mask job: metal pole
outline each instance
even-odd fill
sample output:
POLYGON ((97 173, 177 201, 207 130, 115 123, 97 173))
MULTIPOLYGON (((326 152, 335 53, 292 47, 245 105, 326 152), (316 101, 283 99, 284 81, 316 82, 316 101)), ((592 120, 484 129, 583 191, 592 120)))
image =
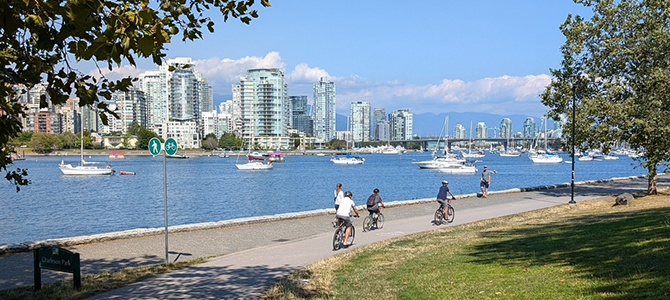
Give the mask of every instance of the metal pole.
POLYGON ((573 94, 572 105, 572 164, 572 170, 571 193, 571 199, 568 204, 574 204, 577 202, 574 200, 575 174, 575 167, 574 169, 575 163, 575 120, 576 122, 575 115, 576 92, 576 88, 574 83, 573 82, 572 89, 573 94))
POLYGON ((164 208, 165 230, 165 264, 169 266, 168 249, 168 218, 167 197, 167 182, 166 161, 166 153, 167 152, 163 151, 163 156, 164 178, 164 208))

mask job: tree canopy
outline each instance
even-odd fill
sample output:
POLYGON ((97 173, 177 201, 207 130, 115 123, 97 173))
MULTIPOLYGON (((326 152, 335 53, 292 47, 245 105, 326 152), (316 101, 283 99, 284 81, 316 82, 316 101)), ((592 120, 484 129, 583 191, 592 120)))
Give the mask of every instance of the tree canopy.
MULTIPOLYGON (((107 125, 107 113, 114 115, 101 100, 109 100, 114 92, 127 91, 134 80, 129 77, 118 80, 111 80, 104 77, 101 72, 99 78, 83 73, 77 69, 76 62, 91 61, 110 70, 123 64, 136 66, 136 59, 150 59, 159 66, 166 57, 166 45, 180 33, 182 41, 201 39, 203 30, 214 32, 214 21, 204 14, 209 10, 218 10, 226 22, 231 16, 247 24, 254 18, 258 18, 258 11, 252 10, 255 0, 112 0, 90 1, 66 0, 2 0, 0 4, 0 84, 0 171, 6 171, 6 179, 18 186, 28 184, 25 178, 26 170, 11 171, 6 168, 11 162, 9 154, 15 150, 8 142, 22 131, 20 118, 25 115, 25 108, 19 101, 19 95, 41 82, 46 82, 46 94, 40 97, 40 107, 63 104, 71 96, 79 97, 79 106, 95 106, 99 108, 102 121, 107 125)), ((270 7, 269 0, 260 0, 261 6, 270 7)))
POLYGON ((574 123, 576 144, 601 149, 606 152, 617 142, 628 142, 633 149, 645 151, 640 164, 648 170, 648 193, 656 194, 657 166, 666 165, 670 158, 670 68, 670 1, 664 0, 574 0, 593 9, 593 16, 588 20, 580 16, 569 16, 560 28, 567 40, 561 48, 563 58, 560 69, 552 69, 553 80, 542 95, 542 102, 549 107, 551 116, 567 113, 570 123, 574 123), (576 118, 572 119, 572 100, 576 94, 576 118))

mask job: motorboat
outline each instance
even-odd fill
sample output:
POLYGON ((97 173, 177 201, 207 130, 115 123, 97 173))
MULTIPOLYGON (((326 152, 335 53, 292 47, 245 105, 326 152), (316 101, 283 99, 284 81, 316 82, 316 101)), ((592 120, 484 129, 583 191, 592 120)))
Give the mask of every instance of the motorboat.
POLYGON ((589 155, 583 155, 578 158, 579 161, 592 161, 593 159, 593 157, 589 155))
POLYGON ((167 158, 176 159, 187 159, 190 157, 184 154, 180 154, 182 155, 167 155, 167 158))
POLYGON ((283 162, 284 160, 284 154, 281 152, 272 152, 268 153, 268 161, 273 162, 283 162))
POLYGON ((340 165, 364 164, 365 160, 365 159, 361 157, 348 154, 347 154, 343 156, 339 155, 336 155, 331 157, 331 162, 340 165))
POLYGON ((125 159, 125 157, 124 152, 120 151, 116 152, 109 152, 108 159, 125 159))
POLYGON ((521 153, 518 151, 514 149, 508 149, 508 150, 500 152, 499 155, 502 157, 516 157, 520 156, 521 153))
POLYGON ((558 155, 554 154, 546 153, 542 153, 544 154, 539 154, 535 156, 529 158, 535 163, 546 164, 559 163, 563 161, 563 158, 558 155))
POLYGON ((432 160, 412 162, 412 164, 418 165, 422 169, 432 169, 443 168, 448 167, 454 165, 463 164, 465 161, 465 159, 460 159, 453 155, 449 155, 445 156, 435 156, 432 160))
POLYGON ((608 155, 604 155, 603 159, 604 158, 606 160, 618 160, 619 158, 618 156, 608 155))
POLYGON ((476 174, 477 170, 476 166, 461 164, 457 165, 454 165, 437 169, 438 171, 442 173, 455 174, 476 174))

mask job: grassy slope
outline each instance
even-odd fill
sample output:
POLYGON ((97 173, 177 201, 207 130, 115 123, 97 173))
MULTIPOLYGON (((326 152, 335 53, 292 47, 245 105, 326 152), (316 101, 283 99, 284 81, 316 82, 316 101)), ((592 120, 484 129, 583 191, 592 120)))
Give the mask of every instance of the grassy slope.
POLYGON ((312 265, 289 276, 271 287, 265 296, 270 299, 573 299, 670 299, 670 196, 666 190, 665 194, 640 198, 625 206, 613 206, 613 198, 589 201, 572 206, 565 205, 503 218, 494 219, 417 234, 359 248, 312 265), (301 279, 310 280, 306 285, 301 279))

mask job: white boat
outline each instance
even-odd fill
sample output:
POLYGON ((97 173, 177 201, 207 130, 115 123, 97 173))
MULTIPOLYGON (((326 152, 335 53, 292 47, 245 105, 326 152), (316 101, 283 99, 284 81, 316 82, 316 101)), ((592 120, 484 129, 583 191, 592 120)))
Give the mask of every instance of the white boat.
POLYGON ((472 127, 472 122, 471 120, 470 128, 470 132, 468 144, 468 151, 467 153, 463 152, 460 154, 466 159, 471 159, 469 160, 486 157, 485 156, 485 152, 483 150, 479 150, 474 152, 473 153, 471 149, 472 133, 471 135, 472 127))
POLYGON ((418 166, 422 169, 435 169, 444 167, 448 167, 452 165, 456 165, 464 163, 466 159, 460 159, 453 155, 450 154, 446 156, 436 156, 431 160, 413 162, 411 163, 418 166))
POLYGON ((268 170, 273 168, 273 164, 270 162, 261 161, 255 160, 251 160, 246 163, 242 164, 235 164, 238 170, 268 170))
POLYGON ((462 164, 458 164, 460 165, 454 165, 447 167, 442 168, 438 168, 438 171, 442 173, 455 174, 476 174, 477 170, 478 169, 474 166, 470 166, 462 164))
POLYGON ((619 158, 618 156, 606 155, 604 155, 604 159, 607 160, 618 160, 619 158))
MULTIPOLYGON (((234 164, 238 170, 269 170, 274 168, 272 162, 265 161, 265 159, 262 155, 257 152, 252 153, 247 153, 248 162, 241 164, 234 164)), ((249 139, 249 150, 251 148, 253 137, 249 139)), ((240 156, 236 157, 239 159, 240 156)))
MULTIPOLYGON (((59 165, 59 168, 64 175, 113 175, 115 171, 110 166, 103 162, 86 162, 83 157, 83 128, 81 128, 80 133, 80 165, 74 166, 71 164, 65 164, 63 159, 59 165), (104 167, 99 165, 104 164, 104 167)), ((83 119, 83 113, 81 118, 82 118, 81 124, 84 124, 83 119)))
POLYGON ((593 159, 593 157, 589 155, 583 155, 578 158, 579 161, 592 161, 593 159))
POLYGON ((331 158, 331 162, 341 165, 364 164, 365 160, 364 158, 357 156, 353 156, 348 154, 344 156, 332 156, 331 158))
POLYGON ((520 152, 515 150, 510 150, 512 151, 504 151, 499 154, 502 157, 516 157, 520 156, 521 153, 520 152))
POLYGON ((559 163, 563 161, 562 157, 558 155, 554 154, 549 154, 543 153, 545 154, 538 154, 537 156, 531 157, 529 158, 535 163, 545 163, 543 164, 559 163))
MULTIPOLYGON (((556 154, 548 152, 549 151, 545 150, 544 154, 538 152, 538 154, 533 156, 529 156, 530 159, 535 163, 544 164, 548 164, 559 163, 563 161, 563 158, 556 154)), ((549 149, 548 148, 546 124, 546 119, 544 116, 542 122, 544 122, 545 129, 544 133, 545 143, 545 149, 549 149)))

